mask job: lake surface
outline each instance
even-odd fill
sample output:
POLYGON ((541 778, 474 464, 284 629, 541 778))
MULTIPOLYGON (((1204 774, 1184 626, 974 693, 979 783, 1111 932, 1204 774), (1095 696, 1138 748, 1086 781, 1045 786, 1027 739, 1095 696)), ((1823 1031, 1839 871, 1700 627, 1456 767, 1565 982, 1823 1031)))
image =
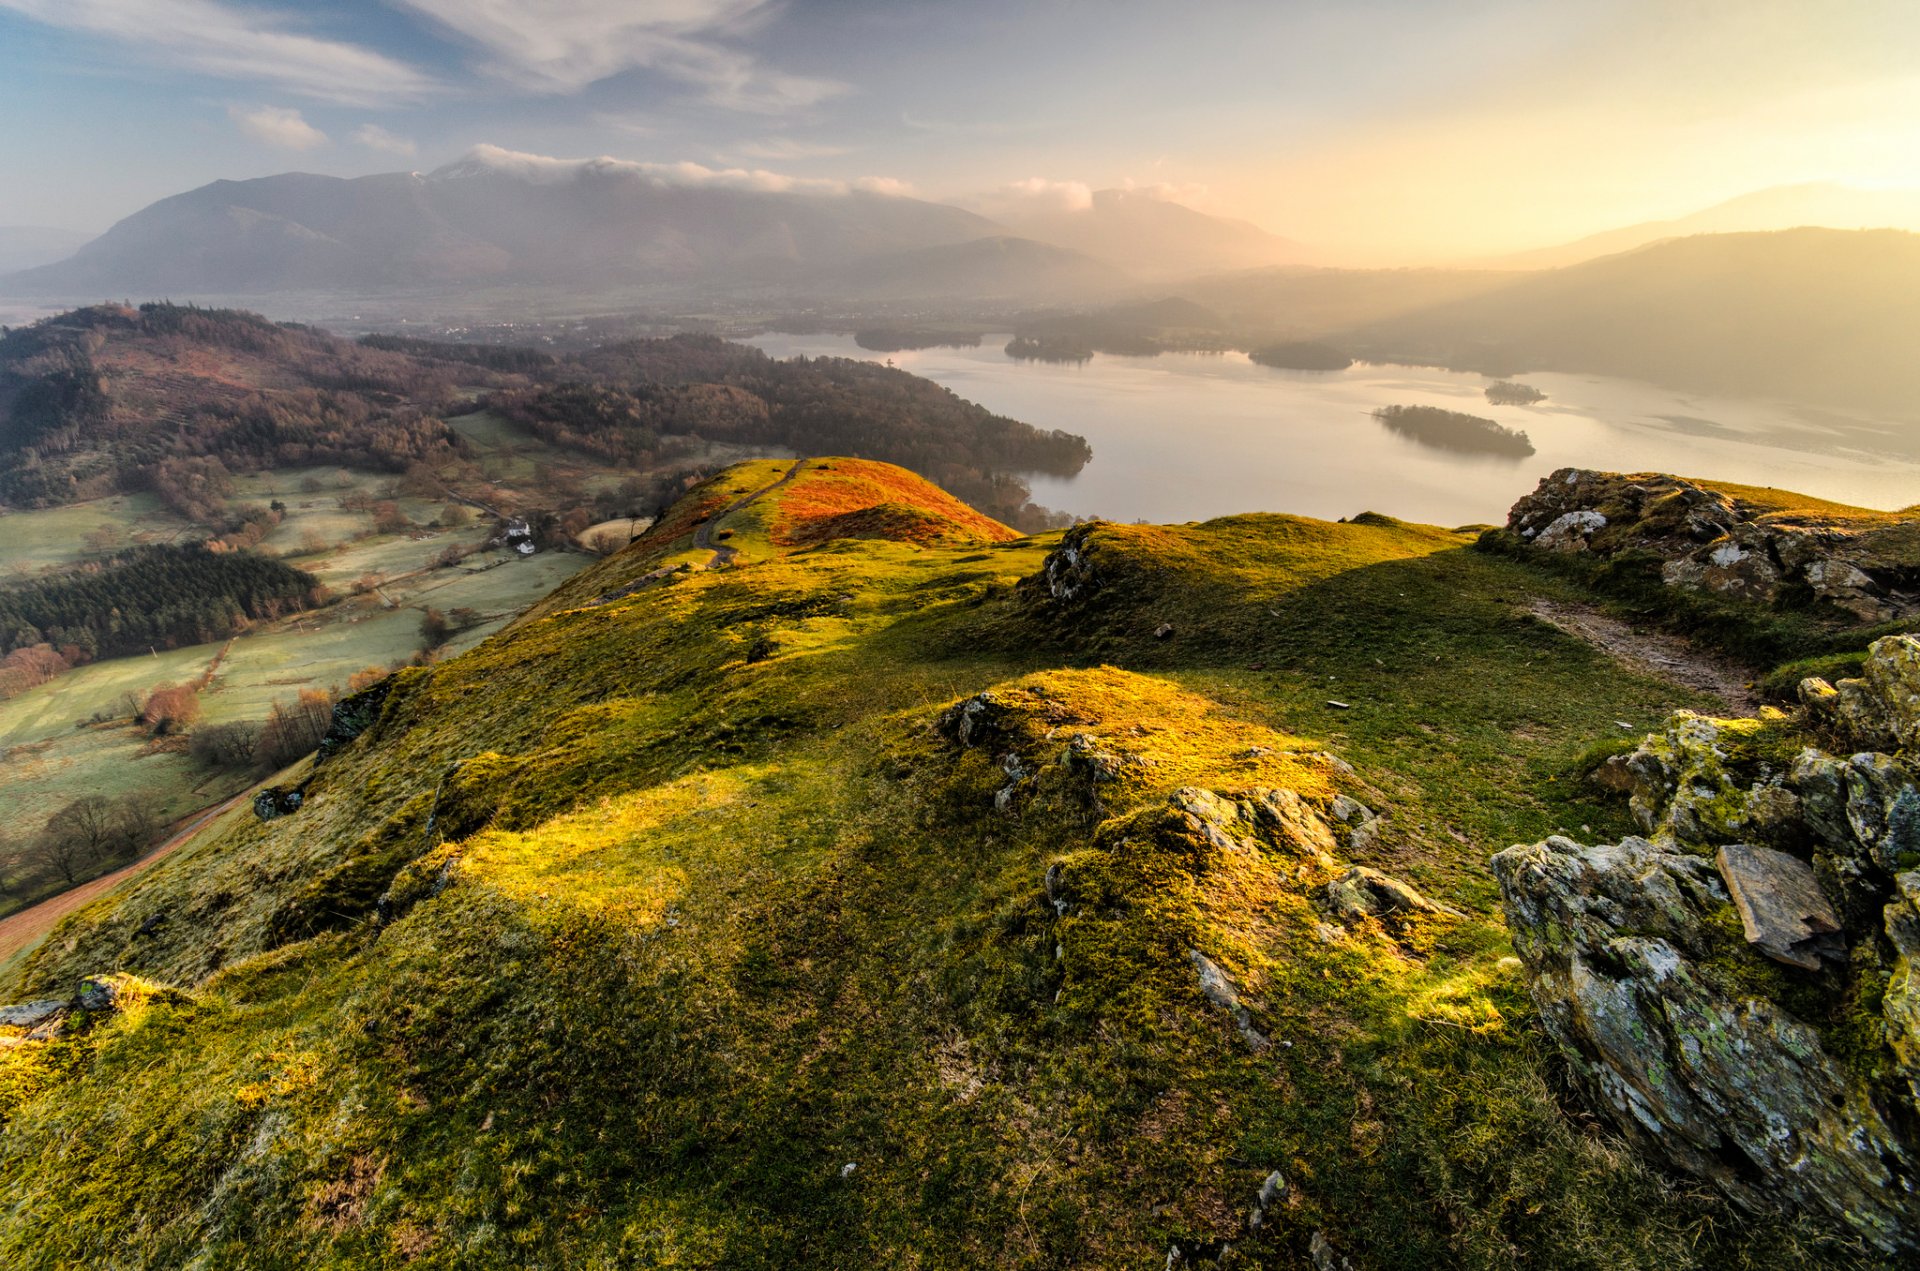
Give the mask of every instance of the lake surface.
POLYGON ((1556 467, 1659 471, 1788 489, 1870 507, 1895 508, 1920 503, 1920 424, 1812 410, 1785 403, 1715 397, 1607 377, 1545 373, 1519 377, 1549 395, 1536 406, 1492 406, 1483 396, 1489 377, 1427 368, 1361 364, 1341 372, 1289 372, 1254 365, 1244 354, 1165 354, 1149 358, 1100 355, 1079 365, 1014 361, 1002 352, 1007 336, 988 336, 978 348, 873 353, 859 348, 850 336, 768 334, 749 340, 773 356, 840 356, 892 362, 1005 416, 1086 436, 1094 458, 1074 479, 1031 478, 1036 503, 1121 521, 1181 522, 1246 511, 1290 512, 1331 519, 1370 510, 1441 526, 1503 521, 1510 505, 1556 467), (1436 450, 1386 430, 1369 412, 1392 404, 1427 405, 1468 412, 1526 432, 1537 452, 1521 460, 1436 450))

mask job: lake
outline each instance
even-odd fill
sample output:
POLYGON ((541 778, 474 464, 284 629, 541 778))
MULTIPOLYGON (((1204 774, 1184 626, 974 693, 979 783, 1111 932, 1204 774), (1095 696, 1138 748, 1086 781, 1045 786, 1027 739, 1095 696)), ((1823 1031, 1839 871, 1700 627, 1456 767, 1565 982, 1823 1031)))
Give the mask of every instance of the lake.
POLYGON ((1005 336, 987 336, 979 348, 943 348, 882 354, 860 349, 850 336, 767 334, 748 340, 773 356, 839 356, 891 362, 1003 415, 1084 435, 1093 447, 1093 460, 1072 480, 1033 477, 1034 502, 1084 515, 1126 521, 1181 522, 1246 511, 1283 511, 1330 519, 1370 510, 1442 526, 1504 521, 1507 508, 1551 470, 1568 466, 1624 471, 1648 470, 1793 489, 1822 497, 1890 510, 1920 502, 1920 425, 1770 402, 1716 397, 1601 376, 1541 373, 1518 377, 1549 395, 1533 406, 1492 406, 1483 398, 1489 377, 1420 367, 1360 364, 1340 372, 1291 372, 1256 366, 1243 354, 1098 355, 1085 364, 1022 363, 1004 355, 1005 336), (1527 433, 1537 453, 1520 459, 1440 451, 1389 431, 1369 413, 1391 404, 1437 406, 1482 416, 1527 433))

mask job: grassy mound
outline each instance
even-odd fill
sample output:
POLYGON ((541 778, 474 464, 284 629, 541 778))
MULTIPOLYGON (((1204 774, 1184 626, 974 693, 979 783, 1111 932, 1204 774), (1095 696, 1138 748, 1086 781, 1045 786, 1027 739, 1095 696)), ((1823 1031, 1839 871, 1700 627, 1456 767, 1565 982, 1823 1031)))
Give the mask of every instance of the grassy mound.
POLYGON ((1693 703, 1683 691, 1622 672, 1523 611, 1526 598, 1565 586, 1431 527, 1244 516, 1185 528, 1078 526, 1068 540, 1095 585, 1056 599, 1045 566, 1063 536, 968 544, 839 539, 788 552, 775 539, 860 469, 831 460, 722 517, 738 557, 601 601, 690 553, 696 520, 782 478, 792 461, 743 465, 692 494, 654 533, 571 581, 542 608, 465 656, 398 676, 365 732, 314 769, 299 813, 266 823, 240 813, 61 926, 0 991, 5 1001, 68 992, 79 975, 127 972, 126 1009, 0 1049, 0 1259, 11 1265, 490 1266, 1161 1266, 1176 1246, 1189 1265, 1299 1266, 1316 1235, 1360 1266, 1677 1267, 1796 1257, 1805 1234, 1669 1186, 1566 1112, 1495 911, 1488 852, 1565 827, 1624 832, 1623 810, 1591 799, 1569 764, 1594 734, 1693 703), (1391 871, 1461 914, 1331 915, 1323 886, 1351 863, 1391 871), (1383 813, 1365 840, 1332 828, 1336 793, 1383 813), (1250 1235, 1254 1198, 1274 1170, 1287 1182, 1250 1235), (1232 1010, 1208 998, 1200 958, 1238 994, 1232 1010))
POLYGON ((886 538, 922 544, 941 542, 1004 542, 1018 537, 1016 532, 978 512, 918 476, 891 465, 862 460, 841 459, 805 465, 801 475, 779 495, 771 533, 774 543, 784 546, 804 546, 841 538, 886 538))

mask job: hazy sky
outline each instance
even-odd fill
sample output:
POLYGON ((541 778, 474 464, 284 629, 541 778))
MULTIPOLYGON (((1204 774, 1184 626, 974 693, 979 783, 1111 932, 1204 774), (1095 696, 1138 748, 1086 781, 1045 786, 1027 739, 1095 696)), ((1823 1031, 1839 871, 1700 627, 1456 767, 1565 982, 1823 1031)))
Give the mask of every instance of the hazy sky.
POLYGON ((617 157, 838 178, 885 177, 938 199, 1074 198, 1087 187, 1164 184, 1184 201, 1332 250, 1409 260, 1535 246, 1642 219, 1675 216, 1759 187, 1813 180, 1920 186, 1920 2, 1910 0, 1270 0, 1266 3, 1105 0, 330 0, 322 5, 225 0, 0 0, 0 223, 102 228, 153 199, 210 181, 297 169, 346 175, 441 165, 479 142, 548 155, 617 157))

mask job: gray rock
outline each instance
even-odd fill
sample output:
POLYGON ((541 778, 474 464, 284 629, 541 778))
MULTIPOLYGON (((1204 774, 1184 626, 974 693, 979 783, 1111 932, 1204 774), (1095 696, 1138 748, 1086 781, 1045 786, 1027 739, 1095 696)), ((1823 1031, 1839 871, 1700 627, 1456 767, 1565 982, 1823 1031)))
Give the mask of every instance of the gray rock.
POLYGON ((1590 509, 1580 509, 1564 513, 1546 526, 1533 540, 1534 546, 1555 551, 1585 551, 1592 535, 1608 524, 1606 516, 1590 509))
POLYGON ((1311 1236, 1309 1244, 1309 1255, 1314 1271, 1351 1271, 1351 1265, 1347 1259, 1337 1254, 1326 1237, 1323 1231, 1316 1229, 1311 1236))
POLYGON ((66 1011, 70 1003, 62 999, 41 999, 12 1005, 0 1006, 0 1026, 28 1028, 33 1028, 45 1023, 66 1011))
POLYGON ((1255 1050, 1265 1049, 1270 1043, 1268 1038, 1253 1025, 1250 1013, 1242 1004, 1237 990, 1231 980, 1219 966, 1197 949, 1189 949, 1189 956, 1197 972, 1202 994, 1212 1004, 1230 1015, 1243 1039, 1255 1050))
POLYGON ((1043 563, 1042 574, 1048 593, 1057 603, 1072 604, 1084 599, 1098 589, 1100 580, 1091 558, 1090 539, 1097 523, 1087 522, 1072 528, 1063 536, 1060 546, 1047 555, 1043 563))
POLYGON ((87 977, 80 982, 74 1002, 80 1008, 92 1013, 102 1013, 115 1009, 120 993, 120 987, 113 979, 106 977, 87 977))
POLYGON ((1410 885, 1385 873, 1362 866, 1355 866, 1326 886, 1324 895, 1329 908, 1344 920, 1355 921, 1365 918, 1382 918, 1397 914, 1420 913, 1458 917, 1464 916, 1460 911, 1431 900, 1410 885))
POLYGON ((1789 1204, 1825 1215, 1885 1251, 1920 1252, 1920 1217, 1910 1183, 1920 1163, 1879 1111, 1873 1088, 1825 1051, 1820 1034, 1775 1002, 1754 995, 1739 959, 1750 954, 1726 951, 1717 933, 1731 915, 1731 898, 1718 873, 1704 858, 1639 839, 1588 848, 1559 837, 1502 851, 1493 860, 1514 941, 1544 1026, 1561 1048, 1590 1102, 1645 1153, 1676 1169, 1713 1181, 1738 1202, 1765 1213, 1789 1204))
POLYGON ((1741 917, 1746 940, 1777 961, 1808 970, 1819 970, 1824 962, 1844 962, 1846 952, 1840 919, 1820 888, 1811 864, 1770 848, 1731 843, 1720 848, 1715 860, 1734 904, 1741 917))
POLYGON ((1829 685, 1819 680, 1802 681, 1800 698, 1819 721, 1861 749, 1892 751, 1920 747, 1920 637, 1896 634, 1872 642, 1861 677, 1829 685))

